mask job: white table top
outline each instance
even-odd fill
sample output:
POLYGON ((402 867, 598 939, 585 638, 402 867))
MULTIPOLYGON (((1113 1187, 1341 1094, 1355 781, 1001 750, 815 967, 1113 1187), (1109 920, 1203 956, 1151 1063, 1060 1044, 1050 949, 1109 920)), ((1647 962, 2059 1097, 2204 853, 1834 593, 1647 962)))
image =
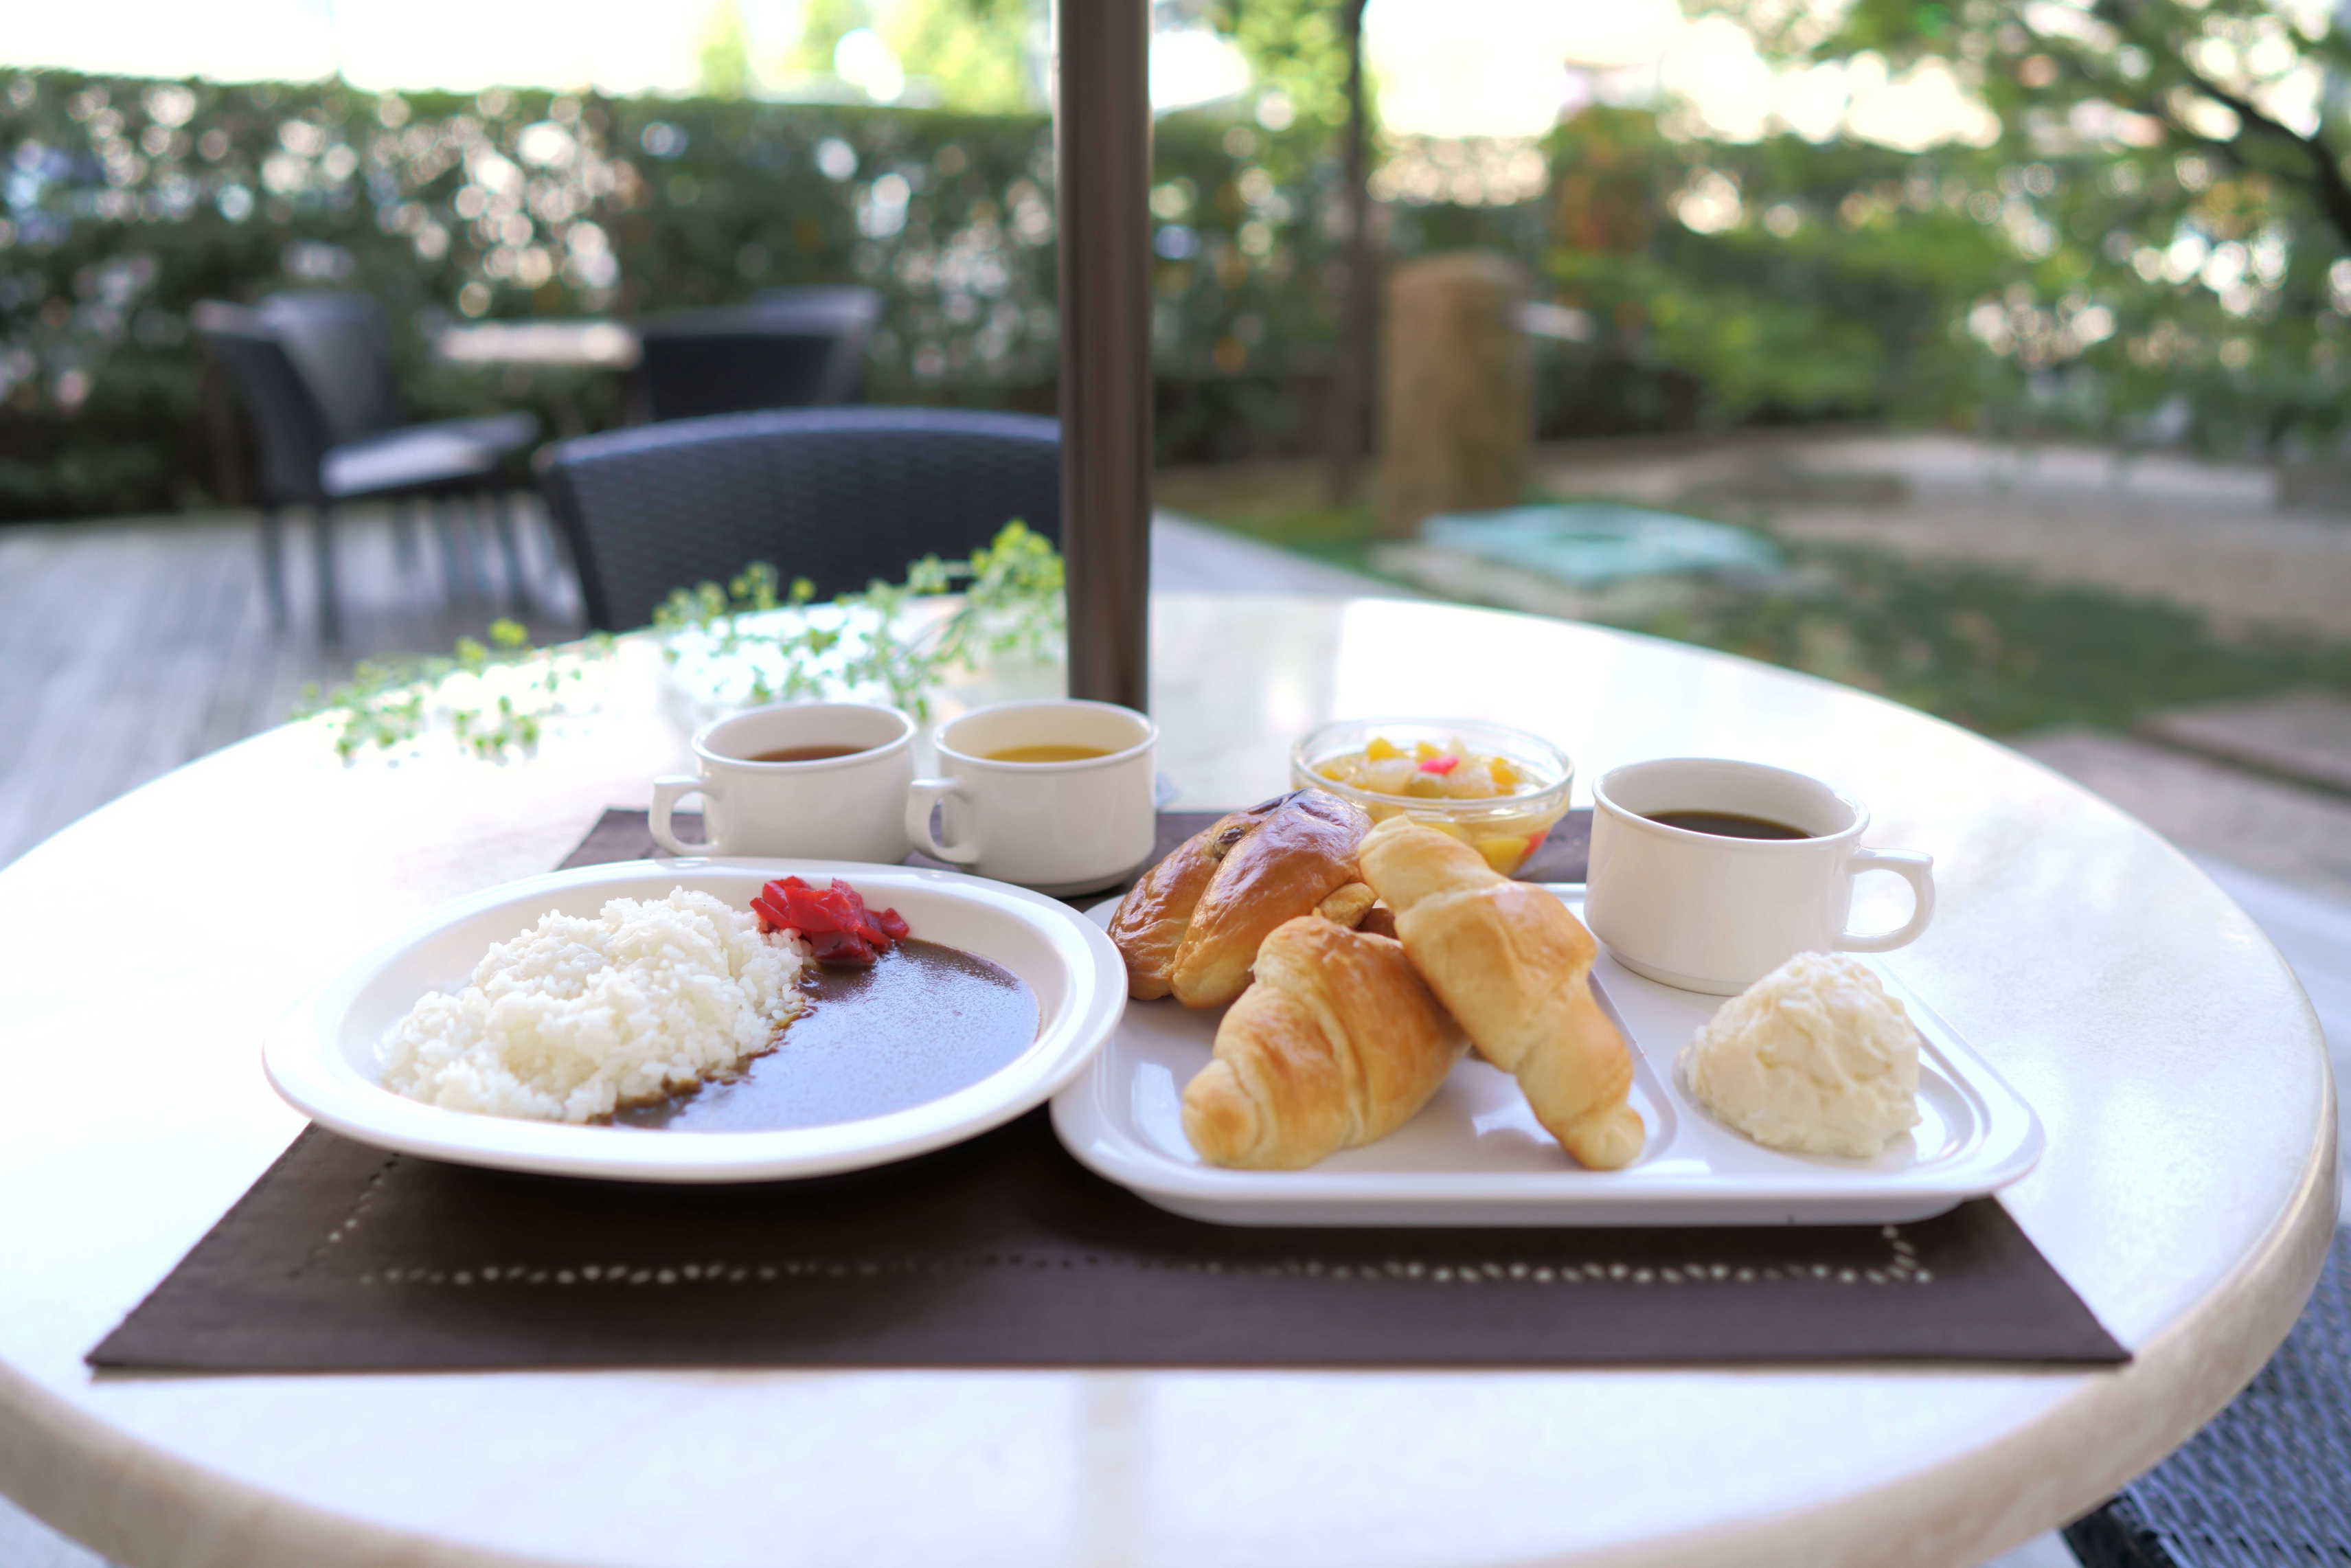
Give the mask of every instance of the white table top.
POLYGON ((95 813, 0 873, 0 1061, 30 1093, 0 1138, 0 1490, 132 1568, 546 1564, 688 1568, 952 1563, 1381 1568, 1470 1563, 1975 1563, 2090 1506, 2192 1431, 2258 1367, 2299 1311, 2335 1223, 2333 1091, 2316 1023, 2285 966, 2253 925, 2176 851, 2070 783, 1958 728, 1829 685, 1665 643, 1546 621, 1400 601, 1167 598, 1155 605, 1155 708, 1182 806, 1228 807, 1281 786, 1289 741, 1327 716, 1421 711, 1493 716, 1562 740, 1589 779, 1640 756, 1698 752, 1785 763, 1826 776, 1874 809, 1873 842, 1933 852, 1942 896, 1935 928, 1891 963, 2039 1109, 2050 1139, 2042 1166, 2006 1195, 2016 1218, 2137 1359, 2122 1371, 1688 1369, 1574 1372, 666 1372, 94 1379, 79 1359, 256 1178, 300 1127, 261 1079, 256 1040, 304 983, 441 899, 550 867, 608 803, 633 803, 686 756, 650 648, 624 648, 603 710, 522 765, 491 767, 438 747, 418 760, 338 766, 319 727, 282 727, 183 769, 95 813))

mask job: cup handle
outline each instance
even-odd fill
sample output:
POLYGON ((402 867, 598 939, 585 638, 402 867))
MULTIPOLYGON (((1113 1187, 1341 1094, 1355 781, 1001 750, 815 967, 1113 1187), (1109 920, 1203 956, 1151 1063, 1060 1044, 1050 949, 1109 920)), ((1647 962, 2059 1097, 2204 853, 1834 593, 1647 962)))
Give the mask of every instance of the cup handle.
POLYGON ((949 779, 916 779, 910 786, 905 816, 905 831, 917 848, 935 858, 957 864, 970 864, 980 859, 981 850, 976 841, 967 841, 952 846, 939 842, 933 834, 931 823, 935 806, 943 799, 958 792, 959 781, 949 779))
POLYGON ((665 776, 655 780, 649 815, 649 829, 657 844, 680 856, 701 856, 717 852, 717 845, 707 838, 700 844, 680 841, 673 830, 672 814, 678 802, 693 795, 701 794, 705 801, 719 799, 720 790, 715 783, 696 776, 665 776))
POLYGON ((1934 913, 1935 896, 1931 870, 1932 856, 1923 852, 1856 848, 1847 862, 1846 873, 1854 879, 1869 870, 1886 870, 1901 876, 1910 884, 1914 894, 1914 911, 1906 922, 1891 931, 1875 934, 1841 933, 1836 945, 1841 951, 1882 952, 1900 947, 1916 939, 1927 927, 1934 913))

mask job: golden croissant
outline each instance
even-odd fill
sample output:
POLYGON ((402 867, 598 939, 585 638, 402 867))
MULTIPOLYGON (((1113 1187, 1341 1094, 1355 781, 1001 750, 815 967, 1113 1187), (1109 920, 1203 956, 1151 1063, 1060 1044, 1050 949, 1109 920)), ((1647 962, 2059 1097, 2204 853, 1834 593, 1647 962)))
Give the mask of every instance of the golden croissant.
POLYGON ((1201 1156, 1214 1164, 1254 1169, 1294 1169, 1310 1166, 1333 1153, 1380 1139, 1405 1124, 1433 1097, 1463 1050, 1463 1040, 1395 940, 1352 930, 1317 914, 1291 919, 1271 932, 1256 951, 1256 980, 1226 1012, 1216 1035, 1213 1061, 1186 1085, 1182 1113, 1186 1134, 1201 1156))
POLYGON ((1511 881, 1496 873, 1476 850, 1441 831, 1400 815, 1378 824, 1358 850, 1361 874, 1391 910, 1405 954, 1484 1058, 1514 1077, 1540 1123, 1574 1157, 1592 1169, 1617 1169, 1638 1156, 1646 1136, 1639 1116, 1625 1103, 1634 1074, 1630 1055, 1618 1030, 1593 996, 1588 977, 1597 950, 1589 931, 1553 895, 1533 885, 1511 881))

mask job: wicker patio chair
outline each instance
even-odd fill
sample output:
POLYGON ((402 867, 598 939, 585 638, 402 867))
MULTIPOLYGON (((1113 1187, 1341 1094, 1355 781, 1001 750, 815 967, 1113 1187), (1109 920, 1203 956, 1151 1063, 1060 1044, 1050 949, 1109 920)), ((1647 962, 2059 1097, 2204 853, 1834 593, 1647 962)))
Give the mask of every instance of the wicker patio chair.
POLYGON ((757 410, 836 404, 862 401, 866 346, 880 313, 880 295, 861 287, 768 291, 747 306, 656 317, 640 325, 639 393, 648 417, 656 422, 757 410))
POLYGON ((653 424, 561 443, 542 452, 539 471, 549 507, 574 552, 590 626, 615 631, 643 625, 672 589, 705 580, 724 582, 755 559, 775 564, 787 580, 806 577, 822 597, 902 577, 909 562, 926 554, 967 555, 1015 518, 1056 538, 1060 507, 1059 423, 1032 416, 921 409, 860 408, 769 412, 653 424))
POLYGON ((2351 1229, 2339 1230, 2312 1300, 2277 1354, 2230 1406, 2179 1449, 2100 1509, 2064 1529, 2064 1538, 2085 1568, 2309 1568, 2351 1563, 2351 1229))

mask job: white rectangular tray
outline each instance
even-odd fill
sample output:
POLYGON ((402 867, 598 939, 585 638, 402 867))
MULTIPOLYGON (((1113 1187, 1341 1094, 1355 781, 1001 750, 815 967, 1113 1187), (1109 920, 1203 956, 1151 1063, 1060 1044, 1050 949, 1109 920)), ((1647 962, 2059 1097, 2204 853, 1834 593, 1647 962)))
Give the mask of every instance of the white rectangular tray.
MULTIPOLYGON (((1213 1223, 1269 1226, 1481 1226, 1743 1225, 1892 1223, 1924 1218, 2015 1181, 2035 1164, 2044 1141, 2036 1115, 1965 1042, 1882 967, 1872 966, 1917 1025, 1922 1040, 1918 1125, 1871 1161, 1792 1155, 1764 1148, 1717 1122, 1681 1089, 1674 1062, 1680 1050, 1724 1000, 1657 985, 1617 966, 1603 951, 1593 972, 1597 992, 1632 1045, 1636 1074, 1631 1100, 1649 1132, 1644 1155, 1621 1172, 1591 1172, 1577 1166, 1536 1123, 1511 1079, 1472 1055, 1458 1065, 1429 1106, 1391 1137, 1296 1172, 1238 1171, 1207 1165, 1193 1152, 1180 1126, 1183 1086, 1209 1059, 1220 1010, 1190 1010, 1171 1000, 1134 1002, 1088 1069, 1052 1101, 1052 1118, 1059 1138, 1082 1164, 1165 1209, 1213 1223)), ((1568 884, 1552 889, 1581 915, 1583 888, 1568 884)), ((1105 923, 1113 904, 1091 912, 1105 923)))

